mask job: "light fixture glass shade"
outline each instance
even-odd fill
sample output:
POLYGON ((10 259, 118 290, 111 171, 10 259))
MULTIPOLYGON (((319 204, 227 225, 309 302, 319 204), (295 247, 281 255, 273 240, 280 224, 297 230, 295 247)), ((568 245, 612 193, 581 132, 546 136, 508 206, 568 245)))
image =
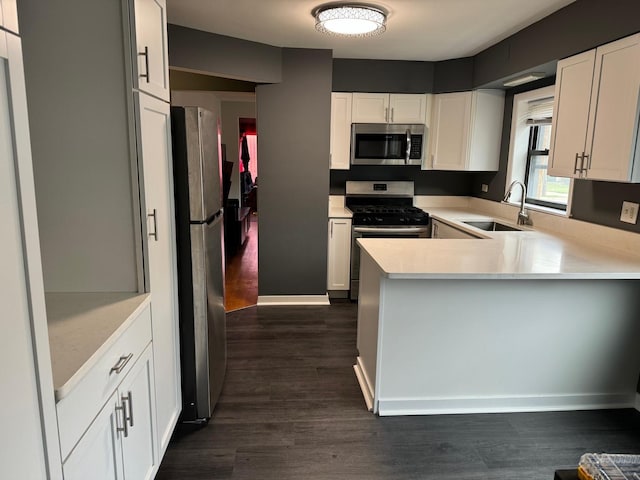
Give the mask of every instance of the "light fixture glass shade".
POLYGON ((376 35, 383 33, 386 29, 386 15, 384 11, 370 6, 349 4, 349 5, 336 5, 317 8, 314 12, 316 23, 316 29, 320 32, 343 36, 355 36, 360 37, 376 35))

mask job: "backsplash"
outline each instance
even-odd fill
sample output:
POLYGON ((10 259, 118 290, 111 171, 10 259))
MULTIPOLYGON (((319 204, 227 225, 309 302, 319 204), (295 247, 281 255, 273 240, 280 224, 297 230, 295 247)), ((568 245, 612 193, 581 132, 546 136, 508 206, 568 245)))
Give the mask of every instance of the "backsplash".
POLYGON ((330 195, 344 195, 346 182, 355 180, 366 181, 414 181, 415 195, 462 196, 471 195, 473 182, 475 173, 469 172, 433 171, 424 171, 418 166, 359 166, 355 165, 349 170, 330 170, 330 195))

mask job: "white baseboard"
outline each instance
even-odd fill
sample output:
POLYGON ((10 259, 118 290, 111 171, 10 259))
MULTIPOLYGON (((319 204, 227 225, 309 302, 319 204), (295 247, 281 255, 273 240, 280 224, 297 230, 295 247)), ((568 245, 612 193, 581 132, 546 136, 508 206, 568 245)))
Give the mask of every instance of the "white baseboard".
POLYGON ((424 399, 380 399, 378 403, 378 415, 383 416, 448 414, 534 412, 629 408, 638 408, 639 402, 637 395, 613 394, 587 394, 583 395, 562 395, 507 397, 475 397, 424 399))
POLYGON ((369 411, 373 411, 374 394, 372 390, 365 371, 361 362, 360 356, 359 358, 358 356, 356 365, 353 366, 358 382, 364 397, 365 402, 369 411))
POLYGON ((287 305, 330 305, 328 294, 316 295, 282 296, 278 295, 274 296, 258 296, 257 306, 264 306, 287 305))

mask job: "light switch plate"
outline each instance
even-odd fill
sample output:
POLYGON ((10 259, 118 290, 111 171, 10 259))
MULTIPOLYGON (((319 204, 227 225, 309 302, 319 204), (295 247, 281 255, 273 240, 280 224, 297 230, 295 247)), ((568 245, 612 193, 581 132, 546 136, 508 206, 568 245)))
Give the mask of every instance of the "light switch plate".
POLYGON ((488 190, 489 188, 487 184, 482 184, 481 187, 482 192, 488 192, 488 190))
POLYGON ((639 204, 631 202, 624 201, 622 205, 622 209, 620 219, 623 222, 632 224, 636 224, 638 215, 639 204))

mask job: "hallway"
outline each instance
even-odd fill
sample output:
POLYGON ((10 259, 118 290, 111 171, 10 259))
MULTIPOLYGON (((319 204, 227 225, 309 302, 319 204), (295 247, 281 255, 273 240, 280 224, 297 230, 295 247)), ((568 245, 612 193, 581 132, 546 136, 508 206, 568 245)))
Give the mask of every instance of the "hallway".
POLYGON ((258 220, 257 215, 251 215, 250 227, 245 244, 239 248, 235 255, 231 258, 227 260, 225 275, 225 310, 228 312, 256 305, 258 296, 258 220))

